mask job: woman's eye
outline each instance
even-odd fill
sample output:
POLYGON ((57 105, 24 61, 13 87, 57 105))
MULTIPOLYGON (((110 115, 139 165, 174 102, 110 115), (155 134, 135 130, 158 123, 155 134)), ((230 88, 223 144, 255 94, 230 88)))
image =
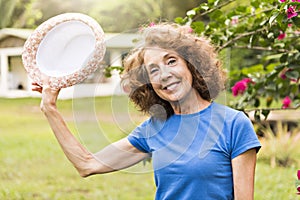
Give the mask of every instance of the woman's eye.
POLYGON ((172 58, 168 60, 167 64, 172 66, 176 64, 176 59, 174 58, 172 58))
POLYGON ((158 71, 158 68, 151 68, 150 70, 150 74, 153 74, 158 71))

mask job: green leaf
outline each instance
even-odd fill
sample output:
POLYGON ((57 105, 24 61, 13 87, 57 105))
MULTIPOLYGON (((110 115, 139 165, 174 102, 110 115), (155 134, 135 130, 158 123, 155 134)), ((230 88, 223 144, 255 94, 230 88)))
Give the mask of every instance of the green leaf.
POLYGON ((300 27, 300 20, 299 16, 297 17, 292 18, 293 23, 298 27, 300 27))
POLYGON ((255 8, 258 8, 260 6, 260 2, 258 1, 250 1, 252 6, 255 8))
POLYGON ((109 77, 108 78, 112 76, 111 72, 117 70, 115 71, 119 71, 120 74, 124 69, 122 66, 110 66, 106 68, 105 69, 104 73, 105 77, 109 77))
POLYGON ((281 57, 280 58, 280 62, 283 63, 287 62, 288 58, 289 55, 286 53, 284 55, 283 53, 281 57))
POLYGON ((266 78, 268 81, 272 81, 273 79, 277 77, 279 72, 274 70, 275 71, 270 72, 272 73, 267 74, 266 78))
POLYGON ((279 14, 279 12, 275 12, 270 18, 269 20, 269 24, 271 27, 274 21, 277 17, 279 14))
POLYGON ((282 71, 285 67, 285 65, 279 65, 275 67, 275 70, 278 71, 282 71))
POLYGON ((275 91, 273 92, 277 91, 277 85, 273 83, 269 83, 269 84, 265 86, 265 90, 271 91, 275 91))
POLYGON ((243 74, 250 74, 258 71, 262 71, 264 67, 263 66, 262 64, 258 64, 247 68, 243 68, 242 71, 243 74))
POLYGON ((274 70, 277 65, 278 67, 278 63, 272 63, 268 64, 268 65, 264 67, 264 70, 269 73, 273 71, 274 70))
POLYGON ((299 77, 299 72, 294 70, 290 71, 287 71, 285 74, 287 78, 292 79, 298 79, 299 77))
POLYGON ((271 106, 269 105, 271 105, 273 101, 273 97, 270 96, 266 98, 266 106, 269 107, 271 106))
POLYGON ((255 98, 254 102, 254 106, 257 107, 259 107, 260 106, 260 102, 259 98, 255 98))
POLYGON ((185 24, 186 20, 181 17, 178 17, 174 19, 174 22, 182 25, 185 24))
POLYGON ((244 6, 239 6, 235 9, 237 12, 244 13, 246 12, 246 7, 244 6))
POLYGON ((212 20, 219 20, 219 19, 223 14, 224 13, 220 10, 218 9, 216 10, 209 15, 212 20))
POLYGON ((296 94, 299 92, 299 88, 297 84, 293 84, 295 85, 291 85, 290 88, 291 93, 296 94))
POLYGON ((192 22, 191 27, 196 33, 200 33, 204 32, 205 28, 205 26, 204 22, 200 21, 195 21, 197 22, 192 22))

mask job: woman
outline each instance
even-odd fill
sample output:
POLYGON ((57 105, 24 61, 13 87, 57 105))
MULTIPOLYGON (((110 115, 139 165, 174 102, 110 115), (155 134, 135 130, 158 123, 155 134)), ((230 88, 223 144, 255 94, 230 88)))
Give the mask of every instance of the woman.
POLYGON ((82 177, 110 172, 131 166, 151 156, 152 157, 156 187, 157 185, 156 199, 205 199, 235 199, 248 200, 253 199, 254 189, 254 179, 256 160, 256 154, 260 147, 258 139, 248 118, 241 112, 236 111, 213 101, 224 88, 225 76, 213 47, 208 41, 192 34, 184 27, 172 24, 162 24, 143 29, 144 39, 139 47, 132 51, 125 60, 122 78, 123 87, 128 91, 130 99, 144 112, 150 115, 149 119, 136 128, 129 136, 110 145, 95 154, 91 153, 78 142, 69 130, 56 107, 56 102, 59 91, 48 87, 46 81, 43 88, 35 84, 34 90, 42 93, 41 109, 47 118, 51 127, 67 158, 71 161, 82 177))

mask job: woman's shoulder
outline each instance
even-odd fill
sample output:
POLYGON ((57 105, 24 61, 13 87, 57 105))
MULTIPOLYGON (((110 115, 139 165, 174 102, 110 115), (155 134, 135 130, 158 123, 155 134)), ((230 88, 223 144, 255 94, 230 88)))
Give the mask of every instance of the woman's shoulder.
POLYGON ((237 114, 241 112, 241 111, 234 109, 226 105, 215 102, 213 102, 212 105, 212 109, 220 111, 223 111, 229 114, 237 114))
POLYGON ((220 116, 222 116, 228 120, 232 121, 233 120, 242 118, 243 119, 248 119, 248 118, 244 112, 234 109, 226 105, 221 104, 219 103, 213 102, 212 112, 220 116))

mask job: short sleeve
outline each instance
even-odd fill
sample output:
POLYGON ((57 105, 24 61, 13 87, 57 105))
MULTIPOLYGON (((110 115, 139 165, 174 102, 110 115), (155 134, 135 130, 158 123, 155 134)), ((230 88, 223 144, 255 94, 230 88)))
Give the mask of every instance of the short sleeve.
POLYGON ((150 149, 147 143, 147 130, 150 124, 150 119, 144 122, 139 126, 134 129, 127 137, 128 141, 135 147, 141 151, 146 153, 150 153, 150 149))
POLYGON ((233 122, 232 130, 231 143, 231 150, 232 148, 231 155, 231 159, 232 159, 245 152, 250 149, 255 148, 257 152, 258 152, 261 147, 261 145, 258 139, 257 135, 254 130, 253 125, 250 120, 244 113, 240 112, 236 115, 236 119, 233 122))

